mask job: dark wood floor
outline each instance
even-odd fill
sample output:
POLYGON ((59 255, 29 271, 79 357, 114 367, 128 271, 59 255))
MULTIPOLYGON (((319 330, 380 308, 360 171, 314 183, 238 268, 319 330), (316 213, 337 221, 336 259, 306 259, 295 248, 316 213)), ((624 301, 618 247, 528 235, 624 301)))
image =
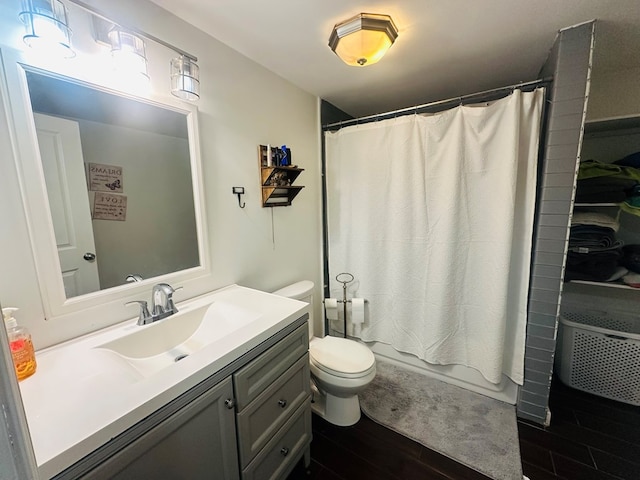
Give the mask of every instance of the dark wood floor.
MULTIPOLYGON (((518 422, 523 471, 532 480, 640 480, 640 408, 594 396, 571 389, 554 380, 551 393, 552 425, 547 428, 523 421, 518 422)), ((300 464, 290 476, 289 480, 307 479, 318 480, 414 480, 484 480, 488 478, 444 456, 377 424, 364 416, 358 424, 352 427, 336 427, 313 415, 312 465, 308 472, 300 464)))
POLYGON ((552 415, 551 427, 545 428, 519 421, 520 446, 524 472, 533 480, 554 480, 559 479, 574 480, 640 480, 640 407, 605 399, 564 386, 560 381, 553 379, 550 404, 552 415))

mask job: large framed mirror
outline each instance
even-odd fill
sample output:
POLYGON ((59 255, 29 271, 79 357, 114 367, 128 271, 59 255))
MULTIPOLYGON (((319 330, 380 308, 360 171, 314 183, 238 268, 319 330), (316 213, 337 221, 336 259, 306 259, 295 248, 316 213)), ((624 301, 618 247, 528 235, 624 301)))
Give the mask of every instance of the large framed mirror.
POLYGON ((19 169, 35 260, 46 310, 50 316, 77 311, 82 303, 93 304, 139 285, 198 277, 208 271, 205 243, 204 212, 197 128, 197 109, 190 105, 166 104, 142 99, 53 73, 16 63, 18 69, 8 74, 10 87, 15 72, 12 101, 20 89, 20 100, 12 105, 19 147, 19 169))
POLYGON ((61 270, 67 298, 121 285, 125 283, 189 269, 200 265, 187 122, 187 117, 184 113, 116 95, 64 79, 26 70, 26 77, 61 270))

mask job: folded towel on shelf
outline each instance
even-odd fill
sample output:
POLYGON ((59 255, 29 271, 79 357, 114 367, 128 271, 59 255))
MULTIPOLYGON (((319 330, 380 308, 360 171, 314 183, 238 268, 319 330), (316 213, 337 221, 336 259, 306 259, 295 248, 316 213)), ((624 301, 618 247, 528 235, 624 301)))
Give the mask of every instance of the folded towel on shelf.
POLYGON ((637 181, 633 179, 608 176, 597 177, 581 179, 577 181, 576 194, 575 201, 579 203, 619 203, 623 201, 631 195, 631 190, 638 185, 637 181))
POLYGON ((591 159, 580 161, 578 173, 578 179, 618 175, 619 176, 624 176, 624 167, 612 164, 608 164, 591 159))
POLYGON ((571 227, 569 241, 569 251, 580 253, 586 253, 604 251, 618 249, 622 246, 622 242, 615 238, 615 232, 609 228, 585 225, 571 227))
POLYGON ((578 280, 582 280, 597 281, 601 282, 606 281, 616 273, 620 256, 619 250, 610 250, 601 252, 587 253, 568 252, 565 273, 565 281, 578 280))
POLYGON ((587 211, 583 212, 579 211, 573 213, 571 224, 572 227, 577 226, 582 226, 587 225, 607 228, 611 229, 616 233, 619 229, 619 223, 617 219, 603 213, 587 211))

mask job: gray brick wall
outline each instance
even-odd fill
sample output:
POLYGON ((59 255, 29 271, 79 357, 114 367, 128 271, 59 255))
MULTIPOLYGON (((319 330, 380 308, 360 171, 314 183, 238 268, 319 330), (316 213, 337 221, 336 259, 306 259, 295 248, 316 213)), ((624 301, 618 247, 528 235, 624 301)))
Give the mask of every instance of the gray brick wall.
POLYGON ((573 199, 587 104, 595 26, 594 21, 560 31, 541 73, 543 77, 553 76, 553 82, 548 93, 548 115, 542 162, 542 175, 539 181, 539 187, 528 311, 528 320, 525 353, 525 375, 524 384, 520 390, 517 408, 519 417, 543 424, 547 421, 548 402, 555 350, 559 308, 573 199))

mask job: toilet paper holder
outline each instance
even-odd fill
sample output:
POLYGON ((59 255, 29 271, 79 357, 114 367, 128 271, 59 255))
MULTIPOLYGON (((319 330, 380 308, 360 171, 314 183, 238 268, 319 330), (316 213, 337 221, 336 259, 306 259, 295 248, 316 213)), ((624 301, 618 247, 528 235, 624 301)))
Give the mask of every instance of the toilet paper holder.
MULTIPOLYGON (((338 283, 342 283, 343 296, 341 300, 339 298, 336 303, 342 303, 343 309, 343 320, 344 324, 343 333, 344 338, 347 338, 347 303, 351 303, 351 299, 347 299, 347 285, 354 281, 354 276, 348 272, 338 273, 335 278, 338 283), (348 278, 348 280, 341 280, 339 277, 348 278)), ((365 298, 364 303, 369 303, 365 298)))

